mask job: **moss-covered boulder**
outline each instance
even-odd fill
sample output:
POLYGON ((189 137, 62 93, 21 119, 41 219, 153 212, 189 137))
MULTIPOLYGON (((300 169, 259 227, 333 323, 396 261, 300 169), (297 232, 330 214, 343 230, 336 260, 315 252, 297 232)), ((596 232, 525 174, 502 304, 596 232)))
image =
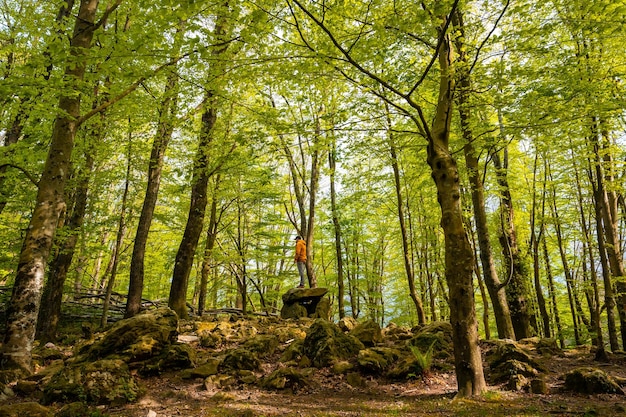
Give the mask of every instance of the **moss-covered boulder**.
POLYGON ((498 340, 489 342, 489 346, 486 350, 485 357, 487 363, 492 372, 490 378, 491 382, 496 382, 504 380, 512 373, 532 377, 543 371, 543 367, 534 359, 530 353, 519 344, 511 340, 498 340))
POLYGON ((412 338, 413 334, 410 328, 403 326, 399 326, 392 322, 382 330, 382 334, 383 338, 393 344, 395 342, 408 340, 412 338))
POLYGON ((490 380, 497 383, 508 381, 512 375, 520 375, 528 378, 537 376, 539 373, 535 368, 528 363, 513 359, 499 363, 492 371, 490 380))
POLYGON ((217 358, 209 358, 205 363, 192 369, 188 369, 184 370, 181 374, 181 378, 185 379, 202 378, 206 378, 219 372, 219 367, 221 360, 217 358))
POLYGON ((291 319, 304 317, 308 317, 308 312, 306 306, 299 304, 295 303, 288 305, 283 305, 281 312, 281 317, 287 319, 291 319))
POLYGON ((345 334, 334 324, 322 319, 318 319, 310 326, 303 344, 303 353, 310 359, 313 366, 320 368, 332 365, 336 361, 344 360, 356 357, 359 351, 365 348, 359 340, 352 336, 345 334))
POLYGON ((411 346, 415 346, 422 352, 426 352, 432 348, 433 357, 438 359, 447 360, 453 358, 452 326, 447 322, 439 321, 416 327, 411 331, 414 335, 408 342, 411 346))
POLYGON ((115 324, 98 339, 91 344, 84 347, 78 351, 79 360, 97 360, 103 358, 120 359, 132 366, 133 363, 141 363, 148 359, 158 356, 177 340, 178 317, 174 311, 168 308, 161 308, 141 313, 131 318, 122 320, 115 324))
POLYGON ((239 348, 228 351, 219 366, 219 372, 230 372, 242 370, 247 370, 254 371, 260 369, 261 362, 256 354, 244 348, 239 348))
POLYGON ((385 376, 390 379, 400 381, 412 378, 423 373, 423 369, 413 354, 409 352, 404 352, 398 359, 392 362, 388 370, 386 371, 385 376))
POLYGON ((375 346, 383 341, 381 328, 379 324, 372 320, 367 320, 357 324, 351 332, 350 330, 350 334, 355 337, 359 340, 366 346, 375 346))
POLYGON ((552 338, 542 338, 537 341, 535 348, 538 353, 545 356, 564 356, 562 349, 558 345, 556 339, 552 338))
POLYGON ((3 402, 8 399, 14 396, 15 394, 11 387, 2 382, 0 382, 0 402, 3 402))
POLYGON ((280 362, 286 363, 293 361, 298 361, 302 358, 304 349, 304 339, 298 339, 290 343, 284 351, 280 358, 280 362))
POLYGON ((351 317, 342 317, 337 323, 338 327, 343 331, 345 332, 349 332, 353 330, 357 325, 358 324, 357 320, 351 317))
POLYGON ((357 361, 361 370, 367 373, 380 374, 387 368, 389 363, 387 359, 381 354, 371 349, 364 349, 358 352, 357 361))
POLYGON ((304 317, 315 318, 320 318, 328 320, 330 315, 330 302, 326 296, 328 289, 324 288, 292 288, 282 295, 283 305, 281 312, 281 318, 286 319, 296 319, 304 317))
POLYGON ((277 338, 271 335, 259 335, 246 341, 243 345, 244 348, 256 354, 261 358, 265 358, 274 354, 277 348, 279 343, 277 338))
POLYGON ((599 394, 603 393, 624 395, 624 392, 611 376, 599 369, 590 367, 580 367, 569 372, 564 376, 565 384, 565 388, 571 391, 588 394, 599 394))
POLYGON ((23 403, 20 403, 8 405, 4 405, 0 406, 0 417, 54 417, 55 413, 50 409, 35 402, 27 402, 23 403))
POLYGON ((544 394, 542 395, 548 394, 550 390, 546 381, 544 378, 535 378, 530 381, 530 392, 534 394, 544 394))
POLYGON ((260 381, 260 386, 266 389, 274 390, 295 389, 305 387, 310 384, 304 373, 290 367, 283 368, 279 368, 264 378, 260 381))
POLYGON ((91 406, 82 402, 74 402, 65 405, 55 412, 55 417, 87 417, 98 416, 102 415, 100 411, 94 406, 91 406))
POLYGON ((165 347, 158 356, 150 357, 143 361, 132 363, 132 367, 136 369, 143 375, 157 375, 169 370, 178 370, 191 368, 195 366, 196 360, 196 351, 190 346, 186 344, 180 344, 176 343, 165 347))
POLYGON ((66 402, 81 401, 94 404, 120 405, 135 401, 141 394, 141 389, 131 374, 128 365, 121 360, 101 360, 93 362, 84 362, 70 364, 54 375, 44 387, 44 394, 43 401, 45 405, 55 402, 66 402))

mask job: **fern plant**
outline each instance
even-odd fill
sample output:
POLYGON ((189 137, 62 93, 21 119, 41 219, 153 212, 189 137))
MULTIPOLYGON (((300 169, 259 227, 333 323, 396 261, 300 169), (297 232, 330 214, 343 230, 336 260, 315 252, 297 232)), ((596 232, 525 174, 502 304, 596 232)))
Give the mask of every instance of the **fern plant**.
POLYGON ((429 347, 426 352, 422 352, 419 347, 411 345, 409 346, 416 360, 416 364, 420 369, 416 370, 416 374, 421 374, 422 376, 426 376, 430 373, 432 365, 433 357, 433 349, 436 341, 433 341, 429 347))

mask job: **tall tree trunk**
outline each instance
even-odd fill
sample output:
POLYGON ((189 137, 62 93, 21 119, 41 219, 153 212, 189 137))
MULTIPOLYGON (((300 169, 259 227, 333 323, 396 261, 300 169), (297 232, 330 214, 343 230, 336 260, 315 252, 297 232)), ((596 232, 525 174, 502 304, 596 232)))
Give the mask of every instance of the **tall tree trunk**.
MULTIPOLYGON (((477 248, 474 233, 470 234, 472 239, 471 243, 474 250, 475 266, 474 264, 475 273, 478 283, 482 301, 483 305, 483 316, 482 318, 485 331, 485 339, 490 341, 491 337, 489 322, 489 310, 490 308, 489 301, 483 280, 481 278, 482 274, 478 260, 478 256, 476 252, 477 248)), ((471 231, 471 224, 466 228, 471 231)))
MULTIPOLYGON (((70 219, 66 226, 66 236, 59 244, 59 249, 52 262, 48 278, 44 287, 41 306, 39 313, 36 337, 42 342, 56 341, 58 326, 61 316, 62 301, 65 282, 76 251, 76 247, 86 211, 88 199, 89 184, 95 161, 93 155, 93 144, 101 141, 105 133, 104 124, 104 113, 100 113, 98 119, 93 123, 84 139, 84 162, 76 176, 76 186, 72 193, 73 197, 66 197, 67 202, 73 200, 73 209, 69 211, 70 219)), ((94 88, 94 97, 92 108, 97 107, 99 103, 106 99, 107 94, 100 94, 100 86, 98 82, 94 88)), ((106 80, 105 85, 111 84, 106 80)))
MULTIPOLYGON (((58 253, 51 264, 49 275, 44 288, 41 307, 39 312, 37 338, 43 343, 56 341, 59 322, 61 318, 61 309, 64 285, 73 259, 81 228, 83 224, 88 200, 89 181, 94 164, 94 159, 90 150, 85 150, 85 164, 77 175, 77 186, 75 192, 74 205, 70 219, 66 226, 68 235, 61 244, 58 253)), ((94 131, 94 135, 100 134, 94 131)), ((88 138, 92 140, 96 138, 88 138)))
MULTIPOLYGON (((480 174, 477 153, 473 145, 475 139, 470 126, 470 112, 469 93, 471 89, 470 74, 466 74, 459 77, 460 89, 458 96, 459 111, 463 138, 465 139, 464 152, 468 174, 471 193, 473 210, 481 262, 484 281, 487 287, 493 306, 494 314, 499 338, 516 339, 504 285, 500 281, 496 269, 489 233, 485 204, 484 187, 480 174)), ((467 59, 463 51, 460 59, 467 65, 467 59)), ((457 50, 464 50, 463 45, 457 40, 457 50)))
POLYGON ((342 247, 342 236, 336 199, 335 179, 336 169, 336 142, 334 136, 333 136, 329 153, 330 187, 331 209, 333 226, 335 238, 335 248, 337 272, 338 304, 338 308, 339 318, 345 318, 345 292, 342 247))
MULTIPOLYGON (((573 326, 576 345, 580 345, 581 343, 580 333, 579 333, 576 313, 576 309, 574 303, 572 291, 573 291, 571 271, 565 250, 565 246, 563 240, 561 228, 561 223, 556 203, 556 194, 554 190, 552 190, 552 209, 554 220, 554 226, 560 255, 566 282, 566 286, 570 308, 573 320, 573 326)), ((550 178, 551 182, 552 178, 550 178)))
POLYGON ((388 106, 386 104, 386 111, 389 148, 393 173, 395 190, 396 194, 397 211, 401 234, 403 254, 404 266, 409 288, 409 294, 416 309, 419 324, 426 324, 426 317, 421 297, 417 292, 415 282, 415 275, 411 260, 411 250, 405 221, 404 204, 402 193, 402 189, 397 151, 394 137, 391 131, 391 123, 388 106))
POLYGON ((464 397, 482 394, 486 388, 482 365, 481 353, 478 344, 478 335, 472 278, 474 266, 473 252, 464 225, 460 197, 461 197, 459 177, 457 166, 449 150, 449 139, 454 87, 454 76, 452 67, 453 57, 449 35, 443 34, 444 41, 440 43, 439 62, 441 73, 437 109, 430 134, 427 150, 427 161, 432 171, 432 176, 437 189, 437 199, 441 208, 441 223, 445 238, 445 251, 446 279, 449 291, 450 321, 452 325, 455 362, 455 370, 459 397, 464 397))
POLYGON ((146 191, 141 212, 136 231, 131 259, 128 294, 125 314, 126 318, 132 317, 140 311, 144 282, 145 253, 150 229, 158 196, 163 166, 166 150, 174 130, 174 121, 178 100, 178 75, 173 68, 167 78, 164 95, 159 107, 159 117, 156 134, 153 142, 148 167, 146 191))
MULTIPOLYGON (((605 349, 601 321, 601 306, 597 272, 595 267, 596 263, 591 241, 591 235, 585 213, 582 188, 578 166, 574 162, 574 167, 578 204, 580 215, 580 222, 584 237, 583 246, 585 255, 582 263, 585 275, 590 277, 592 294, 591 295, 590 310, 592 314, 592 322, 594 326, 595 337, 593 339, 597 348, 595 356, 597 360, 607 360, 608 356, 605 349), (590 269, 586 266, 589 261, 590 269)), ((572 156, 571 160, 576 161, 572 152, 572 156)))
POLYGON ((116 278, 120 255, 121 255, 123 239, 126 234, 126 213, 129 193, 132 153, 132 136, 130 122, 129 120, 128 151, 126 176, 124 190, 122 197, 121 206, 115 243, 112 251, 110 263, 110 276, 107 282, 103 304, 103 309, 101 317, 101 327, 106 327, 108 320, 108 313, 112 294, 116 278))
POLYGON ((312 154, 311 163, 311 174, 309 188, 309 210, 307 222, 307 234, 303 236, 306 241, 306 252, 307 256, 306 265, 308 279, 310 288, 317 288, 317 278, 313 266, 313 239, 315 223, 317 191, 318 190, 320 174, 320 152, 318 148, 321 133, 318 119, 316 122, 316 130, 313 145, 314 149, 312 154))
POLYGON ((615 204, 612 200, 617 200, 610 197, 611 193, 605 185, 605 180, 610 182, 610 175, 607 175, 603 166, 603 159, 601 155, 603 151, 603 146, 601 142, 602 136, 594 127, 594 139, 595 169, 597 184, 597 197, 601 202, 601 211, 604 234, 606 238, 606 242, 605 246, 608 262, 612 275, 616 281, 615 286, 617 291, 619 304, 618 310, 622 340, 622 346, 626 346, 626 285, 620 279, 625 276, 621 246, 618 229, 618 219, 615 204))
POLYGON ((198 296, 198 316, 202 315, 206 306, 207 291, 209 279, 213 264, 213 252, 217 237, 218 230, 219 218, 217 211, 218 199, 218 193, 220 181, 220 175, 216 175, 215 184, 211 201, 210 214, 209 223, 207 227, 207 234, 203 259, 201 269, 201 273, 200 288, 198 296))
POLYGON ((511 316, 516 338, 521 339, 531 337, 533 333, 531 325, 532 316, 529 305, 528 284, 528 273, 518 246, 516 229, 514 222, 514 213, 513 202, 507 178, 508 160, 505 147, 505 155, 503 164, 498 152, 493 152, 491 156, 496 168, 496 174, 500 190, 500 209, 501 223, 500 240, 507 276, 506 281, 506 290, 511 316))
POLYGON ((495 265, 487 221, 483 183, 480 176, 477 152, 474 148, 473 144, 475 140, 471 127, 470 99, 471 85, 471 75, 469 71, 469 64, 465 46, 463 42, 465 29, 462 14, 458 11, 456 24, 462 35, 454 39, 456 47, 459 54, 459 62, 463 63, 458 78, 458 91, 457 98, 462 134, 465 141, 464 153, 469 180, 472 199, 472 203, 477 235, 484 281, 487 287, 493 306, 498 336, 502 338, 515 339, 514 329, 504 286, 500 282, 495 265))
MULTIPOLYGON (((298 0, 293 0, 294 4, 319 26, 352 66, 362 74, 403 99, 416 113, 415 121, 417 127, 427 140, 427 162, 431 168, 441 210, 441 224, 445 237, 446 275, 449 291, 450 320, 453 328, 453 340, 455 355, 455 367, 459 397, 479 395, 486 389, 479 346, 472 281, 474 262, 473 252, 463 222, 463 215, 460 202, 461 197, 458 170, 449 148, 450 122, 451 124, 454 85, 453 56, 448 29, 451 23, 446 15, 437 15, 441 26, 436 27, 439 33, 437 51, 440 72, 438 97, 434 120, 432 123, 427 122, 423 109, 411 97, 421 82, 419 82, 407 93, 382 80, 366 70, 357 62, 335 37, 332 31, 326 27, 323 19, 317 17, 298 0)), ((458 2, 455 0, 451 14, 456 15, 458 2)), ((427 8, 423 2, 422 7, 427 8)))
POLYGON ((607 329, 609 337, 609 345, 612 352, 619 351, 619 345, 617 333, 617 329, 615 315, 615 306, 616 308, 615 297, 611 277, 611 273, 608 261, 605 237, 603 231, 602 210, 603 200, 600 196, 600 192, 598 189, 598 184, 592 179, 592 183, 594 198, 594 204, 596 223, 596 235, 602 271, 604 291, 604 301, 607 318, 607 329))
MULTIPOLYGON (((13 119, 10 127, 7 131, 4 140, 3 147, 8 148, 4 156, 7 157, 7 153, 13 152, 11 147, 19 141, 22 134, 25 122, 28 116, 28 104, 35 102, 41 96, 42 92, 38 92, 32 96, 20 97, 19 107, 13 119)), ((11 190, 5 190, 6 172, 9 167, 7 164, 0 166, 0 215, 6 206, 11 190)), ((55 21, 55 27, 60 28, 64 27, 65 20, 70 17, 75 1, 70 0, 60 5, 55 21)), ((5 73, 4 78, 9 78, 15 59, 15 53, 11 49, 6 59, 5 73)), ((44 72, 43 79, 49 81, 53 69, 49 45, 43 54, 50 62, 44 72)), ((63 38, 67 36, 64 30, 59 29, 56 31, 59 38, 63 38)), ((7 41, 14 45, 14 38, 7 41)), ((0 106, 5 105, 4 101, 0 106)))
POLYGON ((545 190, 546 178, 546 169, 544 169, 543 189, 541 207, 541 218, 539 227, 539 231, 537 234, 537 195, 536 186, 537 182, 536 177, 537 171, 538 153, 535 157, 533 172, 533 190, 531 214, 530 226, 531 230, 531 234, 530 238, 533 262, 533 275, 538 306, 543 325, 543 331, 544 337, 551 338, 550 317, 547 309, 540 278, 540 255, 539 247, 544 231, 545 204, 546 194, 545 190))
POLYGON ((223 76, 225 64, 221 56, 225 53, 228 47, 227 34, 230 30, 227 25, 228 19, 225 12, 228 8, 228 1, 217 17, 214 31, 215 39, 218 46, 213 49, 212 54, 214 60, 208 81, 210 86, 202 103, 203 109, 201 130, 199 134, 199 141, 194 163, 191 190, 191 200, 188 217, 183 236, 176 255, 169 297, 168 306, 176 312, 180 318, 188 318, 186 303, 188 284, 195 253, 202 230, 208 200, 207 195, 208 180, 211 174, 209 170, 209 148, 214 138, 214 131, 217 119, 218 103, 217 89, 215 85, 217 78, 223 76))
POLYGON ((64 192, 69 172, 71 156, 79 118, 81 97, 79 85, 84 76, 86 67, 84 52, 90 49, 96 25, 94 24, 99 0, 81 0, 70 45, 70 52, 72 64, 65 69, 65 79, 71 84, 60 98, 49 150, 40 180, 34 210, 24 240, 19 259, 17 272, 11 298, 7 307, 7 323, 2 352, 1 361, 5 369, 18 369, 28 373, 31 372, 32 348, 36 327, 47 260, 60 216, 65 209, 64 192))
POLYGON ((556 296, 556 294, 550 259, 546 241, 544 236, 543 243, 543 252, 545 264, 546 273, 546 277, 548 282, 548 288, 551 300, 555 323, 557 330, 557 335, 561 349, 565 349, 565 343, 563 331, 561 323, 559 311, 556 296))

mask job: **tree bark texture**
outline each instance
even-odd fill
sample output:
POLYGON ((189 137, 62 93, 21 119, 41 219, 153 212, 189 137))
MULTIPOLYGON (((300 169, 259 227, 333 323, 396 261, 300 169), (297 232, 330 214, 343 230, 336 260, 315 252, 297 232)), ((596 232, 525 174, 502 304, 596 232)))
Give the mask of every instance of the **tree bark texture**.
POLYGON ((47 261, 60 216, 65 209, 64 194, 77 127, 76 121, 80 115, 80 91, 77 84, 84 76, 86 68, 83 55, 91 46, 95 28, 94 24, 99 0, 81 0, 70 44, 70 53, 75 64, 65 70, 66 79, 77 83, 60 97, 58 108, 59 116, 55 119, 50 147, 39 183, 35 207, 24 240, 20 255, 16 277, 11 298, 7 307, 7 324, 2 351, 1 363, 4 368, 22 369, 27 372, 31 371, 32 348, 37 322, 47 261))
POLYGON ((69 221, 66 226, 68 235, 61 244, 58 252, 51 265, 50 271, 44 289, 41 307, 39 312, 37 338, 43 342, 56 341, 59 322, 61 318, 61 309, 64 285, 73 259, 81 228, 84 222, 88 199, 88 193, 90 176, 94 166, 93 157, 88 150, 85 154, 85 166, 80 170, 74 198, 74 206, 69 221))
POLYGON ((439 61, 441 74, 437 109, 430 136, 427 151, 427 161, 432 171, 432 177, 437 187, 437 197, 441 210, 441 223, 445 238, 445 251, 446 279, 449 290, 450 321, 452 326, 455 357, 455 370, 459 397, 464 397, 482 394, 486 388, 482 365, 481 353, 478 344, 478 335, 472 278, 474 266, 473 250, 464 227, 458 169, 455 161, 450 153, 448 144, 452 114, 454 75, 452 71, 452 53, 448 35, 444 35, 445 39, 441 44, 439 52, 439 61))

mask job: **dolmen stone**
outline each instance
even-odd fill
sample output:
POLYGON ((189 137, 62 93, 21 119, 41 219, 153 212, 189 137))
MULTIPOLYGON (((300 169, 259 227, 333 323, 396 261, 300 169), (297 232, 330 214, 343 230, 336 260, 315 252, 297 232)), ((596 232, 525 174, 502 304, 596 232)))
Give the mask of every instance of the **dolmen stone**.
POLYGON ((286 319, 292 318, 295 319, 306 317, 313 318, 320 318, 328 320, 330 316, 330 301, 325 296, 329 290, 325 288, 292 288, 282 295, 283 305, 281 312, 281 318, 286 319))

